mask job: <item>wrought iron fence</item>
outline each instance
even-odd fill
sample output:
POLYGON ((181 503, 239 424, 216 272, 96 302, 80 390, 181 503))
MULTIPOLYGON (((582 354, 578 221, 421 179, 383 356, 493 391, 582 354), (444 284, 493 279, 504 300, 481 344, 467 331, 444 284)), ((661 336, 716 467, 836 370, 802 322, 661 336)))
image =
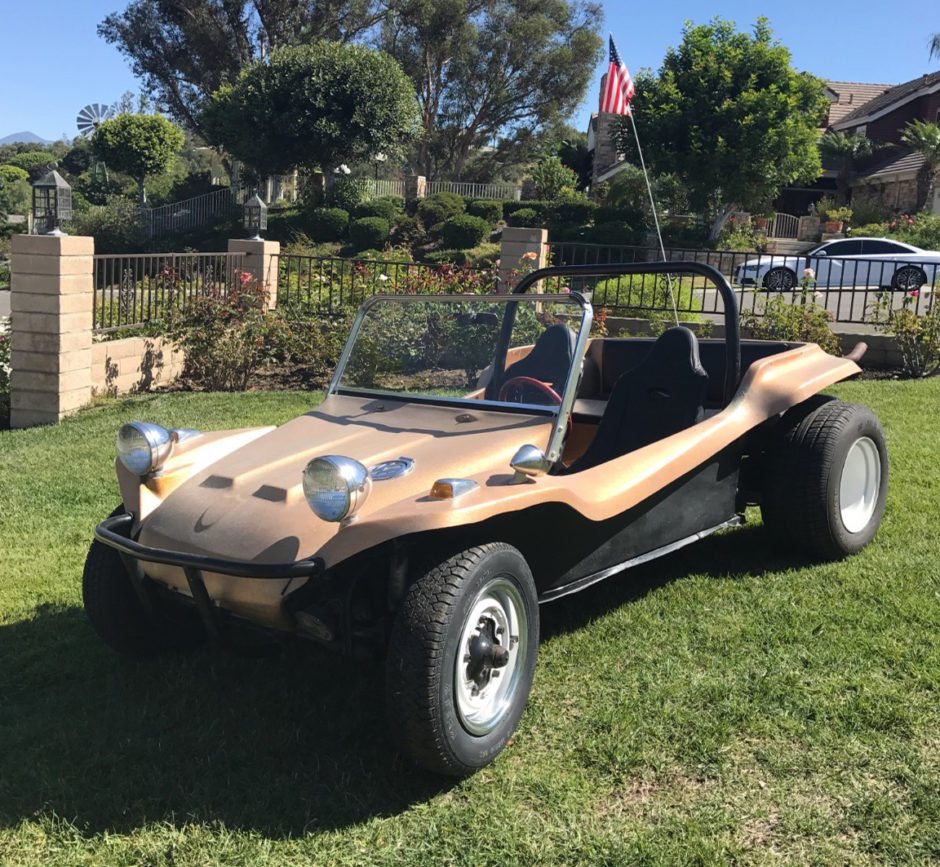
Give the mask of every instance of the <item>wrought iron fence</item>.
POLYGON ((229 187, 224 187, 203 195, 153 208, 143 208, 140 212, 140 220, 143 230, 152 238, 171 233, 188 231, 203 225, 213 219, 229 217, 239 212, 240 205, 238 192, 229 187))
POLYGON ((185 308, 196 297, 225 295, 234 284, 245 253, 209 253, 187 254, 168 253, 131 255, 113 254, 94 255, 93 262, 94 302, 93 326, 95 334, 105 334, 119 330, 146 326, 162 319, 168 310, 185 308))
MULTIPOLYGON (((685 249, 666 249, 666 261, 694 261, 714 266, 737 291, 740 311, 762 316, 770 293, 783 292, 785 300, 800 300, 804 287, 811 298, 831 313, 834 322, 870 324, 878 319, 877 306, 886 304, 895 309, 905 306, 918 315, 931 309, 940 281, 940 263, 923 260, 888 261, 876 258, 793 255, 738 251, 708 251, 685 249)), ((595 307, 605 307, 617 315, 656 311, 671 313, 673 300, 663 279, 644 275, 609 279, 588 278, 571 281, 568 288, 590 294, 595 307)), ((644 246, 610 246, 561 242, 550 244, 550 265, 618 262, 662 261, 660 250, 644 246)), ((673 294, 678 312, 692 316, 723 313, 719 294, 705 278, 684 276, 673 280, 673 294)))
POLYGON ((521 187, 514 185, 469 183, 445 181, 428 181, 426 185, 426 195, 442 192, 449 192, 468 197, 495 199, 508 199, 521 200, 521 187))
POLYGON ((367 297, 381 293, 435 294, 440 293, 489 293, 497 291, 497 277, 494 269, 477 269, 448 265, 418 264, 389 260, 357 260, 282 254, 279 258, 277 302, 278 307, 307 313, 335 314, 354 309, 367 297))

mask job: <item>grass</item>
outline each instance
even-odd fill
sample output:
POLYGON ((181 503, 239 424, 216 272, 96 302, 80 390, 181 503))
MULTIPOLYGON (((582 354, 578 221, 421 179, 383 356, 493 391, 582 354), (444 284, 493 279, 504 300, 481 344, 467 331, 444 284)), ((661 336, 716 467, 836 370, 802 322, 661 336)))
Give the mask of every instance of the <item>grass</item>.
POLYGON ((940 582, 936 562, 940 542, 939 379, 926 382, 847 382, 832 391, 872 406, 884 421, 892 456, 892 487, 883 527, 870 548, 841 564, 809 565, 770 548, 758 520, 542 609, 543 637, 534 691, 513 743, 493 766, 462 782, 441 781, 417 771, 393 753, 382 713, 380 669, 300 648, 272 657, 244 657, 211 650, 141 662, 119 658, 95 638, 80 608, 80 575, 92 525, 116 505, 112 437, 119 422, 133 417, 205 429, 284 421, 311 405, 311 396, 287 393, 149 396, 103 403, 56 427, 0 433, 0 864, 202 865, 345 864, 926 864, 940 861, 940 582))

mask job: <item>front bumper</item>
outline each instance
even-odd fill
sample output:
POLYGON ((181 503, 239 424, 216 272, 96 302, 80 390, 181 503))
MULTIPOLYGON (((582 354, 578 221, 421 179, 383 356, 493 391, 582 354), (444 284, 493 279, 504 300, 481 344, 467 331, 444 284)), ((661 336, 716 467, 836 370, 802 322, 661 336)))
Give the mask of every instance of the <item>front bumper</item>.
POLYGON ((142 561, 177 566, 183 570, 196 607, 208 632, 215 638, 220 634, 220 615, 206 588, 203 573, 208 572, 239 578, 280 580, 291 579, 309 579, 322 574, 325 568, 323 560, 317 557, 284 563, 256 563, 148 547, 130 539, 134 519, 132 514, 119 514, 106 519, 95 527, 94 535, 98 541, 113 548, 118 552, 135 588, 149 608, 150 601, 144 584, 149 580, 144 574, 142 561))

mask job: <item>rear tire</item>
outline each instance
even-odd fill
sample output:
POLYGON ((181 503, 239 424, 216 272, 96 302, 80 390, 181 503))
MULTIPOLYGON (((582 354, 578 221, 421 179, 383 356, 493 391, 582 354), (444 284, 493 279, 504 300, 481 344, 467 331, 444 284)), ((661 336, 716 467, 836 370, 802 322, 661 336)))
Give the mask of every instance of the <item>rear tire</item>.
POLYGON ((906 266, 899 269, 895 274, 892 283, 894 289, 907 292, 917 291, 923 286, 926 281, 926 276, 920 268, 913 266, 906 266))
POLYGON ((796 276, 794 272, 787 268, 783 267, 776 267, 770 269, 764 277, 762 282, 765 289, 769 291, 787 291, 793 289, 796 284, 796 276))
MULTIPOLYGON (((82 583, 82 595, 85 612, 92 626, 104 642, 117 651, 132 656, 140 657, 166 651, 192 649, 205 641, 205 634, 195 613, 182 608, 169 612, 156 594, 151 592, 153 612, 147 610, 137 593, 117 551, 95 539, 91 544, 84 567, 82 583)), ((111 516, 125 513, 123 507, 118 507, 111 516)))
POLYGON ((492 543, 465 550, 434 567, 409 587, 393 627, 387 660, 386 693, 390 722, 406 754, 428 771, 451 776, 466 776, 491 763, 507 744, 525 708, 534 673, 538 646, 538 603, 533 577, 520 551, 505 543, 492 543))
POLYGON ((874 538, 884 512, 889 480, 889 462, 883 430, 875 414, 868 407, 818 397, 785 413, 770 445, 761 508, 764 523, 781 543, 825 559, 838 559, 859 551, 874 538))

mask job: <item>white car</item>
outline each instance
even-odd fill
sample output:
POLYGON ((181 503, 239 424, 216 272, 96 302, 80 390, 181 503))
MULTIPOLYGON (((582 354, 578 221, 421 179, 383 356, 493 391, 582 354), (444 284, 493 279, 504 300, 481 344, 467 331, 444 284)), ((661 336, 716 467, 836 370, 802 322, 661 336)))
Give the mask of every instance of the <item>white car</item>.
POLYGON ((851 238, 827 242, 804 255, 771 255, 750 259, 735 269, 735 282, 742 286, 760 286, 767 290, 784 291, 798 286, 807 268, 814 272, 817 288, 839 289, 860 286, 886 287, 906 291, 917 290, 926 283, 934 283, 940 276, 940 252, 924 250, 903 242, 882 238, 851 238))

